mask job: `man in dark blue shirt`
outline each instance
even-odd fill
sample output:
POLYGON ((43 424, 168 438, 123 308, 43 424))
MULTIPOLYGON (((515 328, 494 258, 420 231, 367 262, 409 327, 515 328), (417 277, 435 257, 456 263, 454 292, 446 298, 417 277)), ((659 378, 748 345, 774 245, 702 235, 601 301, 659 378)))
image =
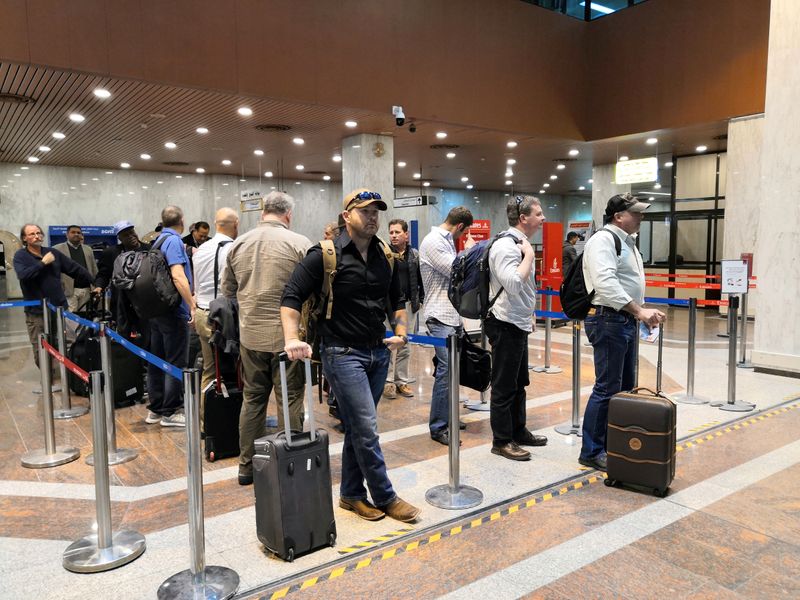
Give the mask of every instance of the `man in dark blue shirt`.
MULTIPOLYGON (((62 286, 61 277, 62 273, 74 279, 77 287, 87 287, 91 285, 93 278, 89 271, 62 253, 52 248, 43 246, 44 234, 37 224, 25 224, 21 229, 20 236, 24 247, 15 253, 13 263, 25 300, 41 300, 46 298, 55 306, 67 307, 67 301, 62 286)), ((38 345, 39 336, 44 330, 44 317, 41 306, 25 306, 26 323, 36 365, 39 366, 38 345)))

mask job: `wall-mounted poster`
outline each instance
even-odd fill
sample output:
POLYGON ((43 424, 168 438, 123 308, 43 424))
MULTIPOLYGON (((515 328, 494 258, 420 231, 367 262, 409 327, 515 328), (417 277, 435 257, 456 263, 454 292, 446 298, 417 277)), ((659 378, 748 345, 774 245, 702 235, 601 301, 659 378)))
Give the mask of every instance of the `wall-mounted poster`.
POLYGON ((240 207, 241 212, 259 211, 263 209, 263 195, 261 191, 255 190, 250 191, 245 191, 241 192, 240 207))

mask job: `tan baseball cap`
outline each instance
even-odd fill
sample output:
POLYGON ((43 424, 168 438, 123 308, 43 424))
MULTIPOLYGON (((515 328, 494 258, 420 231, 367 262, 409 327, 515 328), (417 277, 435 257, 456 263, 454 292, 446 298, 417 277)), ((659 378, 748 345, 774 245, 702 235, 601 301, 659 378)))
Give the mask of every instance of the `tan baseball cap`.
POLYGON ((356 208, 363 208, 371 204, 375 204, 378 210, 387 211, 387 205, 382 199, 380 194, 369 190, 365 188, 361 188, 348 193, 343 200, 343 210, 347 211, 356 208))

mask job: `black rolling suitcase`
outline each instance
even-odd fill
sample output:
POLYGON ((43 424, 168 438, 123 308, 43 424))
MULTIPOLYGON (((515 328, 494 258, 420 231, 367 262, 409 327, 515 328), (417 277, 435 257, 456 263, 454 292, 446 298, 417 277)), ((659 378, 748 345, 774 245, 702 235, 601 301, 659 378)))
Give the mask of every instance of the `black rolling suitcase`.
POLYGON ((614 395, 609 402, 607 440, 607 477, 605 484, 612 487, 618 484, 629 484, 651 489, 659 497, 665 497, 675 475, 676 463, 676 404, 660 391, 663 333, 663 328, 658 338, 657 388, 655 392, 641 387, 614 395))
MULTIPOLYGON (((231 369, 224 369, 228 374, 228 384, 222 368, 221 359, 218 348, 214 345, 215 371, 215 379, 211 385, 203 391, 205 395, 204 402, 204 417, 203 421, 205 437, 205 453, 208 461, 212 462, 218 459, 236 456, 240 454, 239 439, 239 419, 243 400, 241 382, 239 381, 235 364, 232 370, 236 379, 235 383, 230 377, 231 369)), ((225 362, 236 362, 230 357, 223 355, 229 359, 225 362)))
POLYGON ((286 431, 256 440, 253 462, 257 536, 267 549, 290 562, 299 554, 326 546, 334 546, 336 538, 336 528, 333 511, 327 431, 315 428, 312 401, 310 360, 305 360, 306 388, 306 399, 309 409, 309 432, 289 432, 289 418, 285 363, 286 355, 282 352, 280 370, 286 431))

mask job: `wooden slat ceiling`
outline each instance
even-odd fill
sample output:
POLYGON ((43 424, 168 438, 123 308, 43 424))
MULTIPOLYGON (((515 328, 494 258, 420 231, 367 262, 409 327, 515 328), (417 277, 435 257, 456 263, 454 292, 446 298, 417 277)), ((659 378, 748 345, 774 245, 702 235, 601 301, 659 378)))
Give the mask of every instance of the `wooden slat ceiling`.
MULTIPOLYGON (((341 149, 342 139, 355 133, 381 133, 394 136, 396 161, 406 161, 407 167, 396 169, 396 185, 420 185, 412 176, 417 171, 434 186, 464 188, 463 176, 478 190, 509 190, 504 177, 507 158, 515 158, 513 188, 517 191, 537 192, 545 181, 550 183, 550 193, 568 193, 588 184, 592 163, 612 162, 620 154, 627 153, 633 158, 654 153, 644 142, 652 133, 590 143, 539 138, 528 134, 493 131, 450 124, 416 121, 417 133, 396 126, 389 109, 383 114, 341 107, 296 104, 261 98, 247 98, 205 90, 180 88, 139 81, 116 79, 27 65, 0 62, 0 94, 15 94, 33 98, 35 102, 17 103, 0 100, 0 162, 27 163, 29 155, 39 157, 39 165, 50 165, 118 169, 123 161, 140 170, 190 173, 200 166, 208 173, 242 174, 251 177, 269 170, 292 179, 320 179, 326 173, 335 181, 341 179, 341 165, 330 158, 341 149), (555 171, 555 159, 564 158, 572 147, 581 152, 563 171, 555 171), (431 149, 434 144, 458 144, 455 159, 446 159, 447 149, 431 149), (266 124, 288 125, 289 131, 259 131, 255 126, 266 124), (107 101, 96 98, 92 91, 100 86, 113 94, 107 101), (84 123, 73 123, 67 116, 74 111, 86 116, 84 123), (241 105, 252 108, 254 115, 242 118, 236 111, 241 105), (348 120, 358 121, 357 129, 348 129, 343 123, 348 120), (294 145, 292 138, 300 136, 306 141, 302 146, 294 145), (509 150, 505 143, 513 138, 520 145, 509 150), (449 133, 445 140, 435 138, 437 130, 449 133), (179 145, 172 151, 163 146, 169 140, 179 145), (59 141, 51 136, 56 130, 67 136, 59 141), (197 127, 209 128, 208 135, 197 134, 197 127), (189 163, 183 167, 164 164, 173 161, 189 163), (306 166, 303 174, 294 169, 297 163, 306 166), (38 151, 40 145, 51 147, 51 152, 38 151), (151 160, 141 160, 141 153, 151 154, 151 160), (258 148, 265 153, 260 158, 252 152, 258 148), (558 172, 558 180, 550 181, 548 176, 558 172), (221 165, 224 158, 233 162, 230 166, 221 165)), ((696 144, 704 143, 711 150, 725 149, 725 142, 711 139, 727 130, 725 122, 700 127, 658 132, 660 153, 690 154, 696 144)), ((404 107, 410 123, 413 119, 413 107, 404 107)))

